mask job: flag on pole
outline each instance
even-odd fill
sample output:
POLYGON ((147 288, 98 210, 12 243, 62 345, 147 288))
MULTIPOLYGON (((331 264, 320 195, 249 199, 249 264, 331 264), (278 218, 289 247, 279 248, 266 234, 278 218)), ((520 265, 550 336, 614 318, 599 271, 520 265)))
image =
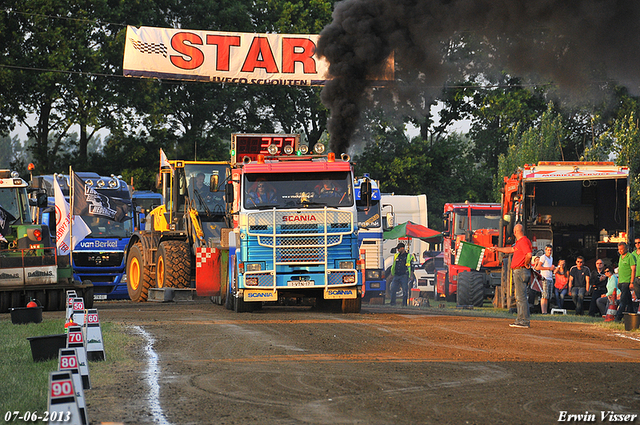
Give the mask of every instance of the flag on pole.
POLYGON ((471 269, 480 270, 485 251, 485 247, 468 242, 461 241, 459 248, 456 254, 455 263, 457 265, 468 267, 471 269))
POLYGON ((71 217, 69 204, 65 199, 56 176, 54 179, 55 208, 56 214, 56 244, 59 255, 67 255, 81 241, 92 231, 89 228, 80 216, 74 216, 71 222, 71 217), (70 244, 70 232, 72 226, 73 228, 72 232, 73 236, 73 245, 70 244))
POLYGON ((82 179, 74 172, 72 180, 73 184, 72 190, 73 202, 73 212, 75 215, 90 216, 98 216, 103 217, 120 222, 124 220, 129 209, 129 204, 121 198, 111 197, 97 192, 93 187, 86 185, 82 179))
POLYGON ((161 147, 160 149, 160 172, 161 172, 163 167, 167 167, 171 170, 173 171, 173 168, 167 158, 161 147))

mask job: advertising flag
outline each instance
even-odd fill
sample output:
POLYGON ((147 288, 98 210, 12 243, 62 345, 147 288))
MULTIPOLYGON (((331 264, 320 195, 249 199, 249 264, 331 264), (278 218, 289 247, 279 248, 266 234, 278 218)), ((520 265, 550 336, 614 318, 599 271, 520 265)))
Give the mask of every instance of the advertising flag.
POLYGON ((76 173, 73 173, 73 211, 75 215, 90 216, 98 216, 103 217, 120 222, 124 220, 129 209, 129 205, 122 198, 110 197, 98 192, 93 187, 86 185, 76 173))
POLYGON ((170 170, 174 170, 173 169, 169 161, 168 160, 166 155, 162 149, 161 147, 160 150, 160 170, 161 172, 162 168, 168 167, 170 170))
POLYGON ((54 178, 55 209, 56 213, 56 242, 59 255, 66 255, 81 241, 92 231, 86 224, 81 217, 73 216, 73 222, 71 222, 70 207, 63 194, 59 184, 57 178, 54 178), (72 233, 73 239, 73 245, 70 244, 70 233, 72 233), (74 228, 71 230, 71 225, 74 228))

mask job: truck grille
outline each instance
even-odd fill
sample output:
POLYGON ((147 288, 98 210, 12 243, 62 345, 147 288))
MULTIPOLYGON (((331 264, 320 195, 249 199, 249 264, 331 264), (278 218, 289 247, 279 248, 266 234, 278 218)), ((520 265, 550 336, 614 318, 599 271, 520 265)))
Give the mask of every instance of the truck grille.
POLYGON ((339 245, 342 241, 343 235, 353 233, 352 213, 338 210, 323 209, 323 210, 285 211, 267 211, 248 214, 248 236, 257 236, 258 245, 275 250, 275 258, 277 263, 322 263, 326 261, 325 247, 339 245), (313 222, 293 223, 289 223, 296 220, 307 220, 313 222))
POLYGON ((124 252, 93 252, 73 251, 73 259, 75 266, 80 267, 116 267, 121 265, 124 256, 124 252))

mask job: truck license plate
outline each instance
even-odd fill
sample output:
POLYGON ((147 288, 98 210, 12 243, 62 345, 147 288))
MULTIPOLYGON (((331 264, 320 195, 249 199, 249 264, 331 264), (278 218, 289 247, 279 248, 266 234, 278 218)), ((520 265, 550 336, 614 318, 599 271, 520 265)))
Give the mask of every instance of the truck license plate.
POLYGON ((308 280, 297 280, 293 281, 288 281, 288 286, 299 287, 303 287, 314 286, 314 281, 308 280))
POLYGON ((107 298, 107 294, 94 294, 93 300, 106 300, 107 298))

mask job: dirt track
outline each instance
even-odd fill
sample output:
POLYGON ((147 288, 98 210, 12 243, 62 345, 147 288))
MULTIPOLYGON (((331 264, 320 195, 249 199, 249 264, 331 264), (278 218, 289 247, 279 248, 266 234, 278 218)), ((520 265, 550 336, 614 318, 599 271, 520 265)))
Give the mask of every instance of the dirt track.
POLYGON ((572 414, 594 413, 599 424, 602 410, 640 415, 640 332, 615 332, 591 325, 533 320, 531 329, 509 329, 507 319, 425 315, 365 306, 363 314, 340 315, 311 311, 306 308, 266 308, 259 312, 238 315, 206 301, 190 303, 147 304, 119 303, 97 303, 101 320, 125 324, 133 332, 141 328, 156 340, 153 347, 158 356, 159 403, 154 404, 154 393, 147 378, 148 356, 141 345, 137 353, 141 363, 129 370, 117 370, 115 384, 95 387, 87 393, 91 423, 114 421, 141 424, 161 423, 182 424, 430 424, 557 423, 562 411, 572 414))

